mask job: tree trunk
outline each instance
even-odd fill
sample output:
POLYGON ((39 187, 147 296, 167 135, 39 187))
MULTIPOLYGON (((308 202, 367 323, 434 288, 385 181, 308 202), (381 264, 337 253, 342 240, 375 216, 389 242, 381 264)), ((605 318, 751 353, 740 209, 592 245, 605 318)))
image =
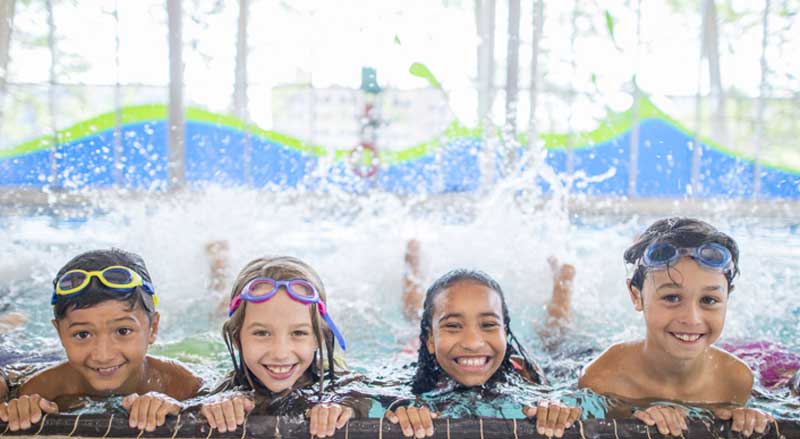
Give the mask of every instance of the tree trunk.
POLYGON ((477 72, 478 94, 478 118, 479 124, 482 124, 491 110, 494 92, 494 44, 495 22, 495 0, 476 0, 475 4, 476 24, 479 40, 477 51, 477 57, 478 65, 477 72))
POLYGON ((728 144, 727 127, 725 113, 725 94, 721 77, 719 46, 719 32, 715 0, 704 0, 702 15, 703 19, 703 35, 702 39, 703 43, 703 51, 708 63, 708 67, 710 83, 710 92, 713 103, 712 122, 712 129, 715 134, 715 140, 723 144, 728 144))
POLYGON ((509 0, 508 11, 508 31, 507 54, 506 85, 505 129, 512 137, 516 137, 516 124, 518 92, 519 60, 519 39, 520 17, 520 0, 509 0))
POLYGON ((15 8, 15 0, 0 0, 0 134, 3 126, 3 115, 6 92, 8 72, 8 66, 10 58, 10 46, 13 29, 13 24, 15 8))
POLYGON ((181 0, 167 0, 169 35, 170 77, 168 136, 168 187, 172 191, 181 189, 184 183, 185 177, 184 111, 183 92, 182 30, 182 15, 181 0))
POLYGON ((753 191, 752 196, 755 199, 759 197, 761 185, 761 155, 765 141, 764 137, 765 133, 765 101, 767 97, 768 89, 768 73, 769 73, 766 55, 768 45, 770 0, 765 0, 765 4, 762 19, 762 42, 760 64, 761 72, 760 91, 757 103, 757 114, 755 134, 755 149, 754 158, 755 162, 753 191))

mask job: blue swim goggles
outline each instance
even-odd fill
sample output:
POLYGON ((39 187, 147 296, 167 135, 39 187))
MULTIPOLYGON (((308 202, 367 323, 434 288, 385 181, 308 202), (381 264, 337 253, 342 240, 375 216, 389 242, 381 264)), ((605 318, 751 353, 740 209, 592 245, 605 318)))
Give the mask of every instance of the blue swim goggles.
POLYGON ((645 250, 643 257, 643 265, 648 268, 655 269, 663 269, 673 264, 682 257, 689 256, 702 265, 713 270, 722 272, 727 270, 731 264, 732 258, 730 250, 724 246, 716 243, 706 243, 697 247, 687 248, 679 248, 667 242, 650 244, 645 250))
POLYGON ((272 298, 283 287, 292 299, 303 304, 316 304, 320 314, 337 340, 342 350, 346 350, 345 340, 332 320, 327 311, 325 304, 321 299, 319 293, 312 283, 302 279, 293 279, 285 281, 281 281, 266 277, 259 277, 252 280, 245 285, 241 293, 232 300, 229 307, 229 317, 231 317, 244 300, 253 303, 262 303, 272 298))
POLYGON ((55 305, 58 301, 60 297, 68 297, 83 293, 89 285, 93 277, 97 278, 104 286, 113 291, 123 294, 127 294, 140 287, 153 297, 154 306, 158 305, 158 298, 151 283, 147 282, 137 273, 133 269, 123 266, 110 266, 101 270, 93 271, 89 271, 77 269, 67 271, 56 281, 50 304, 55 305))

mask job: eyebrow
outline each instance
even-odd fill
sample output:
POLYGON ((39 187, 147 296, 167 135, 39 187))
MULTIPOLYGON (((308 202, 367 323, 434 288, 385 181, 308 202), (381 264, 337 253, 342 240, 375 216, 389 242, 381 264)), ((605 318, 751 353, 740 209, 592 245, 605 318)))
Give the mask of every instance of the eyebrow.
MULTIPOLYGON (((109 321, 108 323, 115 323, 123 321, 131 321, 137 323, 138 323, 138 321, 132 317, 128 316, 124 316, 124 317, 117 318, 109 321)), ((95 326, 91 323, 89 322, 85 322, 80 321, 76 322, 73 322, 68 325, 68 329, 76 326, 95 326)))
MULTIPOLYGON (((461 318, 465 317, 463 313, 449 313, 441 317, 438 321, 440 322, 446 320, 450 318, 461 318)), ((496 312, 490 311, 479 313, 479 317, 493 317, 499 319, 501 318, 496 312)))
POLYGON ((682 288, 682 285, 675 282, 668 282, 670 283, 665 283, 657 287, 656 291, 659 291, 663 289, 671 289, 682 288))

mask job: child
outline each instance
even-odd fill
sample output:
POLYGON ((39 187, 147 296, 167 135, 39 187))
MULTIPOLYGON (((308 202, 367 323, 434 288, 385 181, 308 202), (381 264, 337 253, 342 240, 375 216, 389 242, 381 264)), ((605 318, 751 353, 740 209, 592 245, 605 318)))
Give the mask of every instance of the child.
POLYGON ((245 413, 256 407, 266 415, 297 415, 306 412, 310 420, 309 432, 319 437, 331 436, 353 416, 366 416, 369 411, 353 399, 334 394, 324 395, 326 381, 334 385, 334 342, 345 350, 345 342, 328 313, 325 289, 317 273, 302 261, 289 257, 274 257, 252 260, 240 273, 233 285, 229 309, 229 319, 223 324, 223 335, 234 365, 233 374, 214 392, 229 391, 255 391, 255 402, 242 393, 229 393, 203 404, 201 411, 211 426, 222 432, 231 431, 243 423, 245 413), (309 409, 309 398, 320 402, 309 409))
MULTIPOLYGON (((722 419, 733 419, 732 429, 748 436, 754 431, 763 433, 771 417, 759 411, 741 407, 750 397, 754 376, 744 363, 729 353, 712 346, 723 330, 727 304, 738 269, 738 247, 734 240, 705 222, 686 218, 669 218, 653 223, 624 254, 625 261, 636 266, 632 277, 627 281, 630 297, 636 310, 643 313, 647 330, 645 339, 613 345, 585 368, 579 382, 579 387, 587 387, 600 394, 611 395, 627 400, 667 400, 680 402, 724 405, 736 408, 716 408, 715 415, 722 419)), ((659 404, 635 412, 634 416, 649 425, 656 425, 661 434, 679 436, 686 428, 684 409, 674 405, 659 404)))
MULTIPOLYGON (((537 332, 546 348, 554 350, 560 345, 571 319, 571 306, 572 284, 575 274, 575 268, 569 264, 561 264, 556 257, 552 256, 547 259, 553 275, 553 283, 550 299, 546 308, 547 316, 543 325, 537 325, 537 332)), ((411 239, 406 243, 405 260, 405 268, 402 281, 403 287, 402 297, 403 301, 403 314, 406 320, 414 322, 419 321, 423 298, 423 275, 420 265, 420 255, 421 247, 420 242, 415 239, 411 239)))
MULTIPOLYGON (((497 282, 482 272, 461 269, 452 271, 439 278, 427 291, 424 301, 416 375, 412 384, 412 393, 420 395, 435 389, 446 389, 452 386, 479 391, 478 387, 507 383, 516 376, 532 384, 541 384, 544 378, 538 367, 528 356, 510 329, 510 319, 502 290, 497 282)), ((527 417, 537 417, 537 429, 540 434, 559 437, 580 415, 580 409, 544 402, 537 407, 527 407, 522 410, 527 417)), ((400 424, 405 436, 425 437, 434 435, 432 419, 436 415, 426 408, 400 407, 396 411, 388 410, 385 415, 390 422, 400 424)))
POLYGON ((11 431, 28 428, 42 419, 42 413, 55 413, 73 408, 84 398, 103 398, 115 395, 126 395, 122 405, 130 411, 129 426, 151 431, 163 423, 166 414, 176 414, 181 407, 177 401, 195 396, 203 382, 183 366, 146 355, 148 345, 154 342, 158 330, 159 316, 156 307, 158 300, 143 261, 138 255, 117 249, 86 252, 73 258, 56 275, 51 301, 55 317, 52 323, 57 331, 68 360, 38 373, 20 387, 18 397, 0 405, 0 419, 8 423, 11 431))

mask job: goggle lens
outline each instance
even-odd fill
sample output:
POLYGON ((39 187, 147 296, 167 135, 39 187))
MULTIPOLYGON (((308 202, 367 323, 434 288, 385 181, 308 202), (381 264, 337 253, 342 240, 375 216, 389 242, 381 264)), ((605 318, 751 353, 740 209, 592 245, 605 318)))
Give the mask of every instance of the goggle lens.
POLYGON ((716 266, 721 266, 727 263, 727 258, 725 254, 719 248, 711 246, 704 246, 699 249, 699 258, 709 264, 716 266))
POLYGON ((275 284, 273 281, 265 279, 261 279, 252 283, 249 288, 247 292, 254 297, 262 297, 270 294, 275 288, 275 284))
POLYGON ((111 268, 102 272, 102 276, 107 282, 111 284, 122 285, 127 285, 133 281, 133 277, 130 271, 120 268, 111 268))
POLYGON ((654 263, 665 263, 671 260, 676 256, 677 250, 672 244, 663 243, 654 245, 647 249, 648 259, 654 263))
POLYGON ((292 282, 289 285, 289 286, 296 297, 297 296, 312 299, 315 297, 315 292, 312 286, 306 282, 300 281, 292 282))
POLYGON ((79 272, 70 272, 72 273, 67 273, 59 279, 58 287, 62 290, 67 291, 78 287, 83 284, 86 279, 86 274, 79 272))

